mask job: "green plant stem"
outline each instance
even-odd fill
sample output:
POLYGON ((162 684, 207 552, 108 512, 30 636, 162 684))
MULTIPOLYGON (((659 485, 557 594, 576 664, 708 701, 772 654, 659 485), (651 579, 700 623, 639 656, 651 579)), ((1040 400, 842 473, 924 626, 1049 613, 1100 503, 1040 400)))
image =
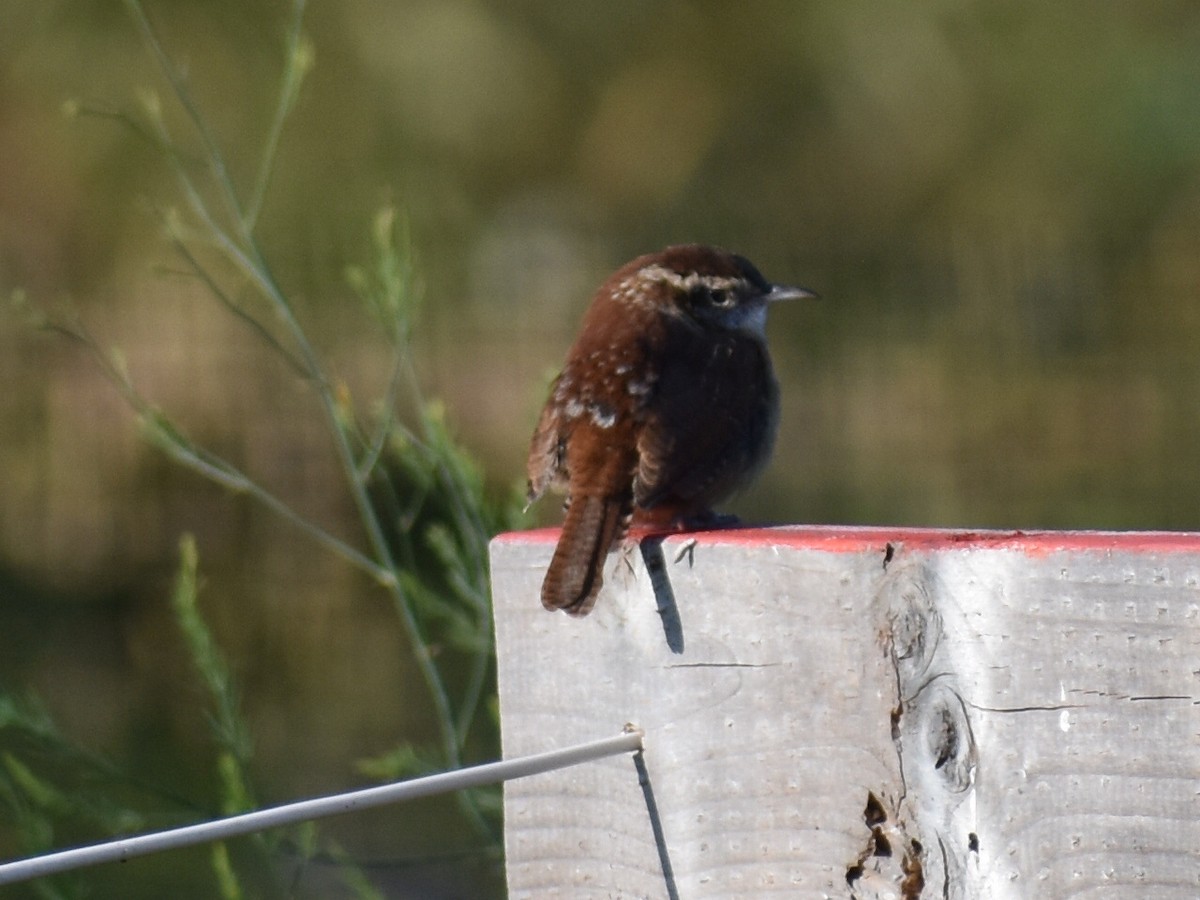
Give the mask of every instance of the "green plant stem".
MULTIPOLYGON (((151 49, 161 70, 168 81, 176 98, 186 113, 201 139, 208 162, 220 184, 232 187, 232 181, 219 146, 188 92, 183 78, 171 63, 161 43, 158 39, 139 0, 125 0, 142 32, 144 40, 151 49)), ((236 192, 226 189, 221 192, 229 206, 229 211, 235 219, 241 219, 241 211, 236 199, 236 192)))
MULTIPOLYGON (((332 389, 314 349, 266 261, 255 236, 256 217, 272 166, 270 155, 265 155, 259 170, 260 181, 251 192, 250 214, 243 209, 222 153, 192 99, 181 75, 174 69, 138 0, 126 0, 173 92, 200 136, 209 169, 237 234, 236 239, 218 223, 177 152, 168 154, 191 209, 210 231, 219 248, 268 301, 297 349, 301 366, 310 379, 334 439, 335 452, 365 530, 377 570, 387 576, 380 578, 401 620, 414 657, 433 704, 446 764, 454 769, 462 765, 460 726, 454 715, 444 681, 422 637, 410 597, 397 578, 397 567, 378 516, 372 505, 332 389)), ((284 77, 273 132, 281 126, 296 89, 296 73, 288 72, 284 77)), ((289 70, 296 66, 303 0, 295 0, 289 70)), ((491 833, 484 818, 467 793, 460 793, 460 802, 476 826, 484 833, 491 833)), ((161 117, 154 122, 164 146, 174 147, 161 117)), ((278 144, 278 136, 268 139, 267 153, 272 155, 278 144)))
POLYGON ((356 468, 358 478, 365 484, 381 458, 389 437, 396 430, 400 430, 408 439, 413 437, 396 419, 393 412, 405 374, 403 359, 406 354, 402 345, 396 345, 393 349, 393 357, 379 422, 373 435, 365 444, 365 450, 356 468))
POLYGON ((91 354, 148 431, 153 441, 177 462, 231 491, 247 494, 328 549, 363 571, 377 581, 385 583, 394 577, 394 571, 383 568, 351 546, 297 513, 285 503, 227 461, 194 444, 176 429, 168 425, 159 411, 139 393, 125 373, 99 346, 89 333, 78 324, 47 322, 42 327, 82 344, 91 354))
POLYGON ((183 238, 172 231, 171 240, 175 249, 187 263, 191 271, 220 302, 227 310, 250 328, 257 337, 278 353, 293 371, 301 377, 307 378, 308 374, 300 363, 286 347, 261 323, 235 302, 220 286, 196 256, 183 238))
POLYGON ((303 36, 302 25, 306 0, 294 0, 292 21, 287 34, 287 59, 278 100, 265 143, 261 160, 253 191, 245 213, 245 220, 249 230, 253 230, 260 214, 270 180, 284 124, 293 106, 305 69, 301 62, 303 36))

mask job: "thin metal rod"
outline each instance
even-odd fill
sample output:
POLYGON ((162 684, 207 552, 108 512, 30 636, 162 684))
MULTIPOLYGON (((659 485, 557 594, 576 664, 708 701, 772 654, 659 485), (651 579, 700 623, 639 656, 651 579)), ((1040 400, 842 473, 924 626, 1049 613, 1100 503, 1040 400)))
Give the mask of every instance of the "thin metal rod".
POLYGON ((375 787, 301 801, 193 825, 43 855, 0 865, 0 886, 106 862, 123 861, 142 855, 235 837, 262 830, 488 784, 529 776, 642 749, 643 732, 631 725, 620 735, 539 754, 475 766, 375 787))

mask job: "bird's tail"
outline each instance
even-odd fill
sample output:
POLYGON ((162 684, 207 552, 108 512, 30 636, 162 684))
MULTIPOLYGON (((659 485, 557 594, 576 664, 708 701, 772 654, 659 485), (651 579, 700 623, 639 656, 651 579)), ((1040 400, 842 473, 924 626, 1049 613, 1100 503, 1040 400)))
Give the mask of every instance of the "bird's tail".
POLYGON ((542 586, 542 604, 548 610, 561 609, 574 616, 586 616, 594 605, 603 581, 603 570, 607 555, 627 527, 630 502, 619 497, 577 495, 572 497, 554 554, 542 586))

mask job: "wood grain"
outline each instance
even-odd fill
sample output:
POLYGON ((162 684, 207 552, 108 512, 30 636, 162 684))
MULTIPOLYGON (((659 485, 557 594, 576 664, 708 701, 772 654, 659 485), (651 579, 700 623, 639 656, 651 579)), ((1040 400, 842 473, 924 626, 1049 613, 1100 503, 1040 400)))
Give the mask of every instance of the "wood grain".
POLYGON ((545 612, 537 597, 554 535, 543 531, 502 537, 492 547, 502 730, 506 757, 606 736, 630 721, 646 730, 642 786, 633 760, 619 758, 508 783, 504 794, 510 897, 978 897, 1197 898, 1200 887, 1200 536, 1013 534, 809 528, 706 533, 676 562, 684 537, 613 555, 596 611, 584 620, 545 612))

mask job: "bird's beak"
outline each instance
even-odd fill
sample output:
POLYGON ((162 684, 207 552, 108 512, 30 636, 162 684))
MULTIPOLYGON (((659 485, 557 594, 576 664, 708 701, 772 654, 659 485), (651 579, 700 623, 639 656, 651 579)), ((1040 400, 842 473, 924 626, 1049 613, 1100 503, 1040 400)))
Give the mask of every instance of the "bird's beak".
POLYGON ((812 291, 798 286, 780 285, 772 285, 770 290, 766 296, 766 300, 770 303, 787 300, 800 299, 819 299, 819 295, 812 291))

